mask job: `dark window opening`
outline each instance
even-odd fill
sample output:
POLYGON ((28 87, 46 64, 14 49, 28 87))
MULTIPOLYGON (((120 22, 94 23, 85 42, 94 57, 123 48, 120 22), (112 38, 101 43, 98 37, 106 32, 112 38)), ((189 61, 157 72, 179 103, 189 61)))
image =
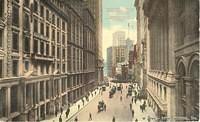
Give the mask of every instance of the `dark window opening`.
POLYGON ((34 2, 34 12, 37 13, 38 11, 38 4, 35 0, 34 2))
POLYGON ((0 60, 0 78, 3 78, 3 60, 0 60))
POLYGON ((46 44, 46 54, 48 57, 49 53, 49 44, 46 44))
POLYGON ((0 48, 4 47, 3 46, 3 30, 0 29, 0 48))
POLYGON ((24 0, 24 6, 28 8, 29 8, 29 0, 24 0))
POLYGON ((16 77, 18 76, 18 60, 13 60, 12 65, 12 69, 13 67, 12 72, 13 76, 16 77))
POLYGON ((4 0, 0 0, 0 4, 1 2, 0 7, 0 17, 3 17, 4 15, 4 0))
POLYGON ((17 6, 13 6, 12 11, 12 23, 13 25, 18 27, 19 25, 19 8, 17 6))
POLYGON ((24 40, 24 51, 28 53, 30 52, 30 41, 29 37, 25 37, 24 40))
POLYGON ((43 36, 44 34, 44 23, 41 23, 40 28, 40 32, 43 36))
POLYGON ((18 110, 18 87, 19 86, 15 85, 11 87, 11 98, 10 96, 11 100, 11 113, 19 111, 18 110))
POLYGON ((49 37, 49 26, 47 24, 46 29, 46 36, 49 37))
POLYGON ((34 53, 38 53, 38 40, 34 40, 34 53))
POLYGON ((29 15, 25 13, 24 16, 24 30, 29 31, 30 27, 28 26, 30 25, 29 20, 29 15))
POLYGON ((44 55, 44 42, 41 42, 40 45, 40 50, 42 55, 44 55))
POLYGON ((36 32, 37 34, 38 30, 38 22, 35 18, 34 21, 34 32, 36 32))
POLYGON ((12 38, 12 48, 14 51, 18 51, 19 47, 19 46, 18 43, 19 45, 18 39, 19 41, 18 37, 19 39, 18 34, 19 33, 13 33, 12 38))
POLYGON ((40 16, 43 17, 44 17, 44 7, 42 5, 40 8, 40 16))

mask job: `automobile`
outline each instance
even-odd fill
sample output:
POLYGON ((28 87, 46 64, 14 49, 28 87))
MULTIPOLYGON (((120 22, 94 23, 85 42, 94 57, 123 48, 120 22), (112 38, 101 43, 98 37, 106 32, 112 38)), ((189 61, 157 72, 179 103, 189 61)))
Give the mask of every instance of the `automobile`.
POLYGON ((111 90, 113 91, 114 94, 116 91, 116 87, 114 85, 111 90))
POLYGON ((121 86, 118 86, 117 89, 119 92, 121 90, 121 86))
POLYGON ((100 112, 104 110, 104 102, 103 101, 99 101, 98 106, 98 112, 100 112))
POLYGON ((109 98, 112 98, 114 93, 113 93, 112 89, 110 92, 109 90, 109 98))
POLYGON ((109 86, 109 82, 106 82, 105 85, 108 86, 109 86))
POLYGON ((105 91, 106 91, 106 86, 104 86, 106 85, 102 86, 102 90, 105 91))
POLYGON ((132 88, 130 86, 128 89, 128 95, 131 96, 132 94, 132 88))

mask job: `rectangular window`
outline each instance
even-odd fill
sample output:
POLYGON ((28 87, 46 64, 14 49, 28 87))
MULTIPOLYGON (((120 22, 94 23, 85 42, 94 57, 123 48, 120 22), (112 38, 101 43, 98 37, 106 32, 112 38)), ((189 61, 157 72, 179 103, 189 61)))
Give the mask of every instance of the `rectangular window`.
POLYGON ((18 39, 19 41, 18 33, 13 32, 12 39, 12 48, 14 51, 18 51, 19 47, 19 46, 18 43, 19 45, 18 39))
POLYGON ((0 78, 4 77, 3 76, 3 61, 4 60, 0 59, 0 78))
POLYGON ((52 29, 52 41, 55 41, 55 29, 52 29))
POLYGON ((63 20, 62 24, 62 28, 65 32, 65 22, 63 20))
POLYGON ((18 110, 18 87, 19 86, 15 85, 11 87, 11 98, 10 96, 11 100, 11 113, 19 111, 18 110))
POLYGON ((40 16, 43 17, 44 17, 44 7, 42 6, 40 6, 40 16))
POLYGON ((29 16, 26 12, 24 15, 24 30, 29 31, 29 24, 30 26, 29 20, 29 16))
POLYGON ((61 33, 57 32, 57 43, 60 43, 60 34, 61 33))
POLYGON ((33 44, 34 48, 34 53, 36 53, 37 55, 38 51, 38 40, 34 40, 34 46, 33 44))
POLYGON ((63 32, 62 37, 62 43, 64 46, 65 42, 65 34, 63 32))
POLYGON ((19 25, 19 8, 17 6, 13 6, 12 11, 12 23, 13 25, 18 27, 19 25))
POLYGON ((0 4, 1 2, 0 7, 0 17, 3 17, 4 15, 4 0, 0 0, 0 4))
POLYGON ((57 58, 60 58, 60 49, 61 48, 57 47, 57 58))
POLYGON ((40 50, 42 55, 44 55, 44 42, 41 42, 40 45, 40 50))
POLYGON ((25 52, 29 53, 30 51, 30 41, 29 37, 24 37, 24 52, 25 52))
POLYGON ((37 13, 38 11, 38 4, 36 0, 34 0, 34 12, 37 13))
POLYGON ((29 8, 29 0, 24 0, 24 6, 28 8, 29 8))
POLYGON ((57 20, 57 27, 60 27, 60 21, 58 17, 57 20))
POLYGON ((34 19, 34 32, 36 32, 37 34, 38 30, 38 23, 37 19, 34 19))
POLYGON ((46 54, 48 57, 49 53, 49 44, 46 44, 46 54))
POLYGON ((43 36, 44 34, 44 23, 41 23, 40 26, 40 32, 43 36))
POLYGON ((63 59, 65 59, 65 49, 62 50, 63 59))
POLYGON ((24 61, 24 66, 25 72, 29 71, 29 61, 24 61))
POLYGON ((46 20, 50 21, 49 20, 49 12, 47 8, 46 10, 46 20))
POLYGON ((3 30, 0 29, 0 48, 4 47, 3 46, 3 30))
POLYGON ((65 64, 63 64, 62 71, 64 74, 65 72, 65 64))
POLYGON ((52 56, 55 56, 55 46, 52 46, 52 56))
POLYGON ((52 18, 52 24, 56 25, 55 24, 55 15, 53 13, 52 18))
POLYGON ((12 69, 13 67, 12 72, 13 76, 16 77, 18 76, 18 60, 13 60, 12 63, 12 69))
POLYGON ((46 25, 46 36, 49 37, 49 27, 50 26, 46 25))

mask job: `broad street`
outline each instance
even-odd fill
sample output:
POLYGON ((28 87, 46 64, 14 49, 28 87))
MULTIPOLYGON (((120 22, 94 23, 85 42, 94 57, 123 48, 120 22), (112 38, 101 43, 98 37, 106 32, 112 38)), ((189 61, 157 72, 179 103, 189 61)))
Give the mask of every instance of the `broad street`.
POLYGON ((122 92, 117 90, 113 97, 114 98, 109 98, 109 92, 111 88, 107 87, 106 88, 106 92, 105 90, 101 96, 101 94, 99 95, 94 99, 84 108, 76 115, 71 119, 68 121, 74 121, 76 116, 78 119, 78 121, 88 121, 89 119, 89 113, 91 113, 92 117, 92 121, 112 121, 113 117, 115 117, 115 120, 118 121, 135 121, 136 117, 139 121, 142 120, 147 119, 148 116, 153 117, 155 117, 154 112, 148 107, 146 107, 146 110, 142 113, 140 109, 140 106, 143 102, 143 100, 139 101, 139 99, 136 104, 131 102, 131 98, 133 98, 129 96, 127 99, 126 95, 128 91, 128 84, 125 84, 124 82, 122 92), (105 102, 106 106, 106 111, 103 111, 98 113, 98 107, 97 109, 98 103, 99 101, 103 101, 102 100, 105 102), (134 118, 132 118, 132 115, 130 107, 130 103, 132 103, 133 108, 135 112, 134 118), (122 96, 122 101, 120 101, 120 96, 122 96))

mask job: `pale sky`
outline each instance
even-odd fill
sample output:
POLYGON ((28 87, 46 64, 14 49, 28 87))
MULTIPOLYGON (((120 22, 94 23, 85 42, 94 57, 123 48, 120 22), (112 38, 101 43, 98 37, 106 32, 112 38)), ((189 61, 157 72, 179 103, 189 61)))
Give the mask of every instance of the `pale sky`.
POLYGON ((135 43, 137 38, 136 20, 136 10, 134 6, 134 4, 135 0, 103 0, 103 51, 103 57, 105 62, 106 60, 106 53, 107 53, 106 49, 111 46, 112 46, 112 34, 116 31, 121 30, 126 32, 126 38, 128 35, 128 23, 130 23, 130 31, 129 38, 135 41, 135 43))

